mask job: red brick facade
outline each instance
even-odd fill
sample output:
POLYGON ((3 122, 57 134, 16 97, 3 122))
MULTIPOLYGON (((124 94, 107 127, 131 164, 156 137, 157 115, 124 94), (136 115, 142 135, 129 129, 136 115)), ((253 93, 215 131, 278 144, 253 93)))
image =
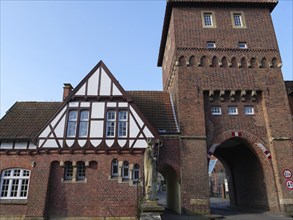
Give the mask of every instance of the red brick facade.
MULTIPOLYGON (((292 212, 293 208, 292 192, 286 188, 283 169, 293 170, 292 128, 292 92, 286 91, 281 70, 281 59, 270 14, 275 5, 273 0, 256 1, 252 0, 241 1, 223 0, 223 4, 211 1, 175 1, 167 1, 165 20, 158 64, 163 67, 164 92, 125 92, 103 63, 99 63, 72 92, 70 86, 65 91, 63 103, 48 104, 17 103, 1 121, 0 150, 0 170, 2 175, 4 170, 15 168, 26 169, 30 171, 28 198, 20 200, 0 199, 0 215, 6 218, 13 217, 21 219, 48 219, 73 217, 98 218, 118 217, 130 219, 135 219, 139 209, 138 205, 143 193, 142 184, 135 184, 131 179, 122 181, 119 177, 111 178, 111 163, 114 158, 118 159, 120 171, 123 160, 129 162, 130 172, 134 164, 140 165, 140 178, 143 178, 143 154, 145 145, 138 145, 147 139, 146 133, 162 141, 158 163, 158 170, 165 177, 167 188, 167 207, 179 212, 206 214, 210 212, 208 167, 209 157, 213 154, 221 161, 227 172, 231 205, 251 207, 280 212, 292 212), (123 142, 116 137, 111 139, 112 146, 105 138, 105 130, 86 140, 87 144, 80 146, 84 139, 62 137, 55 135, 66 131, 66 127, 69 123, 68 113, 77 106, 79 113, 84 108, 100 110, 102 105, 107 109, 117 109, 121 106, 131 112, 132 124, 136 126, 137 136, 125 138, 125 146, 118 146, 123 142), (69 181, 64 179, 64 165, 66 161, 71 161, 74 167, 79 160, 85 163, 85 180, 69 181), (203 28, 203 12, 211 13, 214 17, 214 28, 203 28), (233 13, 241 14, 245 26, 240 28, 233 27, 233 13), (103 87, 93 79, 99 80, 103 77, 112 84, 108 87, 103 87), (246 49, 237 48, 239 41, 248 44, 246 49), (206 48, 209 41, 215 42, 217 48, 206 48), (42 115, 42 121, 37 118, 39 112, 46 111, 46 117, 42 115), (238 109, 231 115, 228 111, 231 106, 238 109), (216 106, 222 110, 216 114, 211 110, 216 106), (30 119, 35 126, 22 127, 22 124, 30 125, 30 119), (16 147, 22 141, 26 146, 16 147), (16 115, 22 120, 14 122, 16 115), (63 127, 59 127, 58 123, 63 123, 63 127), (247 113, 247 106, 252 112, 247 113), (94 90, 88 87, 93 84, 94 90)), ((106 125, 106 110, 102 114, 94 112, 89 113, 94 125, 106 125)))

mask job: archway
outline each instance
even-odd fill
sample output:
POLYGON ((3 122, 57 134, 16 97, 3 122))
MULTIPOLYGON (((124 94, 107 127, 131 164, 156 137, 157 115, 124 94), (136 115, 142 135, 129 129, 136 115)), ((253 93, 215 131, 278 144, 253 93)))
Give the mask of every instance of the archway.
POLYGON ((219 159, 225 168, 225 170, 228 182, 230 205, 233 206, 247 207, 264 210, 269 210, 269 205, 267 191, 264 174, 263 168, 260 160, 257 155, 254 151, 252 146, 244 139, 238 137, 234 137, 225 141, 218 146, 217 147, 213 154, 215 157, 219 159))
POLYGON ((165 165, 161 167, 159 171, 162 175, 164 178, 165 188, 165 192, 162 193, 165 194, 166 198, 165 199, 166 203, 164 204, 166 208, 167 208, 178 213, 181 213, 181 205, 180 188, 179 179, 177 174, 174 168, 167 164, 163 164, 165 165))

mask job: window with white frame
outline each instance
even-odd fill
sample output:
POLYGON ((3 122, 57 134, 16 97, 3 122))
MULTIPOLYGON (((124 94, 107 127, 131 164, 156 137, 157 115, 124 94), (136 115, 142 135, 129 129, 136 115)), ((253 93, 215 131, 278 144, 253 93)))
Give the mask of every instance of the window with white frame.
POLYGON ((140 174, 139 169, 140 171, 140 168, 138 164, 135 164, 133 168, 133 181, 136 181, 134 182, 138 181, 140 174))
POLYGON ((79 113, 78 110, 70 110, 68 114, 67 134, 67 137, 75 137, 77 132, 77 126, 78 128, 78 136, 81 137, 87 137, 88 133, 89 115, 89 110, 81 110, 79 113), (79 122, 79 127, 78 125, 79 122))
POLYGON ((129 179, 129 165, 128 161, 124 161, 122 167, 122 178, 125 179, 129 179))
POLYGON ((254 115, 254 110, 253 106, 244 106, 244 111, 245 115, 254 115))
POLYGON ((213 106, 215 107, 211 107, 211 111, 212 115, 221 115, 222 114, 221 111, 221 107, 217 106, 213 106))
POLYGON ((238 115, 238 110, 236 106, 229 106, 228 109, 228 114, 231 115, 238 115))
POLYGON ((216 44, 215 41, 208 41, 207 44, 207 48, 216 48, 216 44))
POLYGON ((27 199, 29 186, 30 171, 29 170, 21 169, 6 169, 8 170, 4 170, 1 172, 0 191, 0 199, 27 199))
POLYGON ((106 131, 106 136, 109 137, 113 137, 115 136, 115 132, 116 118, 116 112, 113 110, 109 110, 108 112, 107 110, 107 114, 106 131))
POLYGON ((68 161, 67 160, 64 164, 64 180, 72 180, 73 176, 73 169, 72 162, 68 161))
POLYGON ((126 137, 127 135, 127 124, 128 116, 128 112, 124 110, 120 111, 119 110, 118 126, 118 137, 126 137))
POLYGON ((111 173, 112 171, 111 176, 113 177, 117 177, 118 175, 118 160, 117 159, 113 159, 112 162, 111 173))
POLYGON ((235 28, 244 28, 246 27, 245 23, 244 16, 243 12, 233 12, 231 13, 233 26, 235 28))
POLYGON ((247 43, 245 42, 239 42, 238 45, 239 48, 242 49, 247 49, 247 43))
POLYGON ((78 161, 77 164, 76 179, 77 180, 85 180, 85 171, 86 173, 85 163, 82 161, 78 161))

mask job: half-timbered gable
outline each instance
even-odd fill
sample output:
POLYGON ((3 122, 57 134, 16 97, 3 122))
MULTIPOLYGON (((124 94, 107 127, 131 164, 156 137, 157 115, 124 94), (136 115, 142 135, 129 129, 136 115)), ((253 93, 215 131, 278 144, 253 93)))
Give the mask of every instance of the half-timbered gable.
POLYGON ((122 149, 145 148, 147 145, 147 138, 153 138, 157 137, 156 131, 149 123, 134 103, 130 97, 111 73, 101 60, 93 69, 69 95, 60 109, 55 115, 47 124, 37 136, 37 148, 80 148, 109 149, 122 149))

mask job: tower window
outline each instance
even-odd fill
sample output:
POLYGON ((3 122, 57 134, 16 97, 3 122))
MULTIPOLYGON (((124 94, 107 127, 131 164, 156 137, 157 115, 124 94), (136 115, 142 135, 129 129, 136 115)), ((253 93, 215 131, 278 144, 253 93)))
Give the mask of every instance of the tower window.
POLYGON ((204 11, 206 12, 202 12, 202 23, 204 28, 215 28, 216 26, 215 18, 214 13, 215 12, 209 11, 204 11))
POLYGON ((211 111, 212 115, 221 115, 222 114, 221 111, 221 107, 217 106, 213 107, 212 106, 211 111))
POLYGON ((228 109, 228 114, 231 115, 238 115, 238 110, 236 106, 229 106, 228 109))
POLYGON ((245 115, 254 115, 254 110, 253 106, 246 106, 245 105, 244 110, 245 115))
POLYGON ((244 18, 244 14, 241 12, 233 12, 231 13, 232 19, 232 23, 234 28, 244 28, 246 27, 244 18))
POLYGON ((216 43, 213 41, 208 41, 207 44, 207 48, 216 48, 216 43))
POLYGON ((239 42, 238 45, 239 48, 242 49, 247 49, 247 43, 245 42, 239 42))

